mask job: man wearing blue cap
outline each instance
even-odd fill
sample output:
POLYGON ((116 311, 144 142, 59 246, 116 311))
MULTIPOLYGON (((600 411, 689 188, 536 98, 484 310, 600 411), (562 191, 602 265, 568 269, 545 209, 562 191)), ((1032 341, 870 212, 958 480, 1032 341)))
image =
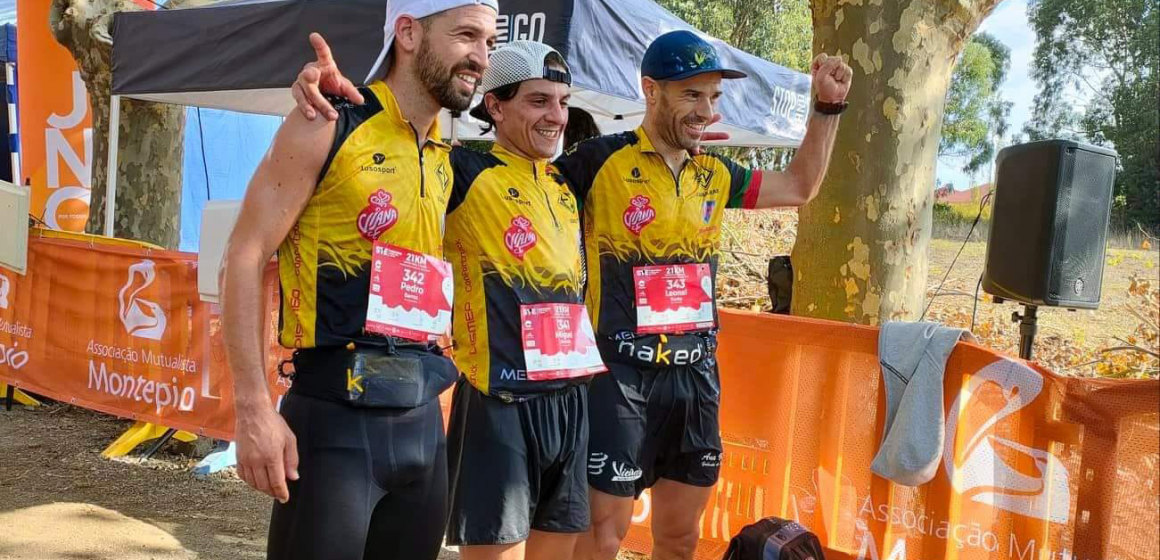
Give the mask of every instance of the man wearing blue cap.
POLYGON ((704 129, 713 122, 723 79, 742 79, 745 73, 724 66, 712 44, 690 31, 675 31, 659 36, 648 48, 641 63, 642 87, 647 106, 642 126, 633 131, 583 141, 555 162, 583 203, 588 275, 586 299, 608 373, 592 380, 589 403, 589 474, 592 532, 578 544, 575 560, 613 560, 630 525, 634 498, 651 487, 652 560, 690 560, 695 553, 700 520, 723 458, 718 419, 720 387, 715 355, 717 319, 714 298, 722 217, 725 208, 798 207, 815 197, 826 171, 852 73, 840 58, 820 54, 812 63, 813 84, 817 100, 800 148, 785 171, 749 170, 724 157, 698 153, 704 129))
MULTIPOLYGON (((840 58, 821 54, 810 64, 816 101, 801 146, 785 171, 749 170, 724 157, 699 153, 702 136, 714 119, 723 79, 745 78, 745 73, 723 66, 713 45, 690 31, 674 31, 660 36, 648 47, 641 65, 642 88, 647 106, 642 126, 633 131, 590 139, 577 144, 554 163, 582 203, 588 279, 585 298, 608 373, 592 379, 589 402, 590 441, 588 466, 592 532, 578 543, 575 560, 613 560, 630 525, 634 499, 646 488, 652 488, 653 560, 690 560, 695 553, 700 520, 723 458, 718 419, 720 387, 715 357, 717 316, 714 296, 722 217, 725 208, 799 207, 815 197, 823 180, 853 72, 840 58)), ((310 100, 320 81, 303 75, 295 87, 311 94, 298 96, 300 111, 311 112, 310 100)), ((329 76, 340 76, 332 60, 308 64, 329 76)))

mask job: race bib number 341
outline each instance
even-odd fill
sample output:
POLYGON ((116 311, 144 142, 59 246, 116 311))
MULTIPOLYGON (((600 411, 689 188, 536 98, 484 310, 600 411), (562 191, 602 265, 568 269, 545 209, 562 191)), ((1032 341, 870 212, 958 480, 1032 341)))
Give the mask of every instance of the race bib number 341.
POLYGON ((580 304, 543 303, 539 304, 521 305, 521 334, 528 380, 535 381, 586 376, 606 371, 598 350, 590 320, 585 306, 580 304))
POLYGON ((419 341, 428 341, 446 333, 450 326, 453 295, 453 278, 450 264, 438 258, 388 244, 376 242, 373 249, 372 268, 365 329, 369 332, 419 341))
POLYGON ((711 329, 715 326, 711 269, 708 263, 666 265, 634 267, 633 271, 637 314, 637 334, 674 333, 711 329))

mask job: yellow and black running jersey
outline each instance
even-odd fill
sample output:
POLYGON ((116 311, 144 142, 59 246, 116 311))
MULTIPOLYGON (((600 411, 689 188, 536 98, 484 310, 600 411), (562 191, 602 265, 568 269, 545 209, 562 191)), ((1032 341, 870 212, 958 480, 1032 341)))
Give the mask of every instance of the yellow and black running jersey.
POLYGON ((484 393, 498 397, 522 397, 559 389, 580 379, 528 381, 521 339, 520 305, 540 303, 583 303, 583 278, 579 215, 574 195, 560 179, 547 173, 547 162, 529 160, 496 144, 488 154, 457 148, 450 153, 455 184, 446 224, 445 252, 455 274, 453 326, 455 362, 470 383, 484 393))
POLYGON ((641 128, 634 131, 594 138, 578 143, 553 164, 583 203, 583 223, 588 275, 586 300, 598 339, 637 328, 633 268, 637 266, 697 263, 710 263, 714 291, 723 211, 727 207, 753 207, 759 190, 760 173, 748 170, 721 156, 706 154, 690 157, 676 176, 641 128))
POLYGON ((339 115, 335 138, 317 186, 301 216, 279 248, 279 271, 282 295, 280 341, 285 347, 302 348, 339 345, 376 336, 363 331, 367 307, 373 242, 377 240, 435 256, 442 255, 442 230, 453 181, 449 161, 450 147, 439 140, 437 122, 420 150, 418 142, 419 136, 401 114, 394 95, 381 80, 360 90, 367 103, 357 106, 341 99, 334 104, 339 115))

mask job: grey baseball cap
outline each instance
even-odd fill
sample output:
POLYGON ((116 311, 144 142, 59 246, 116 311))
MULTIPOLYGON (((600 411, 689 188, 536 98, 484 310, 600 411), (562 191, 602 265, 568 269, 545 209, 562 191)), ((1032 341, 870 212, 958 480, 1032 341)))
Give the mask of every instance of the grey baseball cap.
POLYGON ((570 85, 572 80, 568 65, 561 54, 549 45, 540 42, 522 40, 511 42, 495 50, 490 54, 488 68, 484 73, 478 91, 481 95, 500 87, 533 79, 545 79, 570 85), (552 63, 563 67, 563 70, 549 68, 552 63))

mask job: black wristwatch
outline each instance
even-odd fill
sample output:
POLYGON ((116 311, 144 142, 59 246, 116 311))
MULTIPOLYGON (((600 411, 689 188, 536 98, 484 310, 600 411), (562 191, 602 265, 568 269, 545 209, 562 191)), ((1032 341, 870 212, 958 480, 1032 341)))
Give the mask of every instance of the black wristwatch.
POLYGON ((818 113, 826 115, 839 115, 845 111, 848 106, 848 102, 831 103, 823 102, 819 100, 815 100, 814 109, 818 113))

